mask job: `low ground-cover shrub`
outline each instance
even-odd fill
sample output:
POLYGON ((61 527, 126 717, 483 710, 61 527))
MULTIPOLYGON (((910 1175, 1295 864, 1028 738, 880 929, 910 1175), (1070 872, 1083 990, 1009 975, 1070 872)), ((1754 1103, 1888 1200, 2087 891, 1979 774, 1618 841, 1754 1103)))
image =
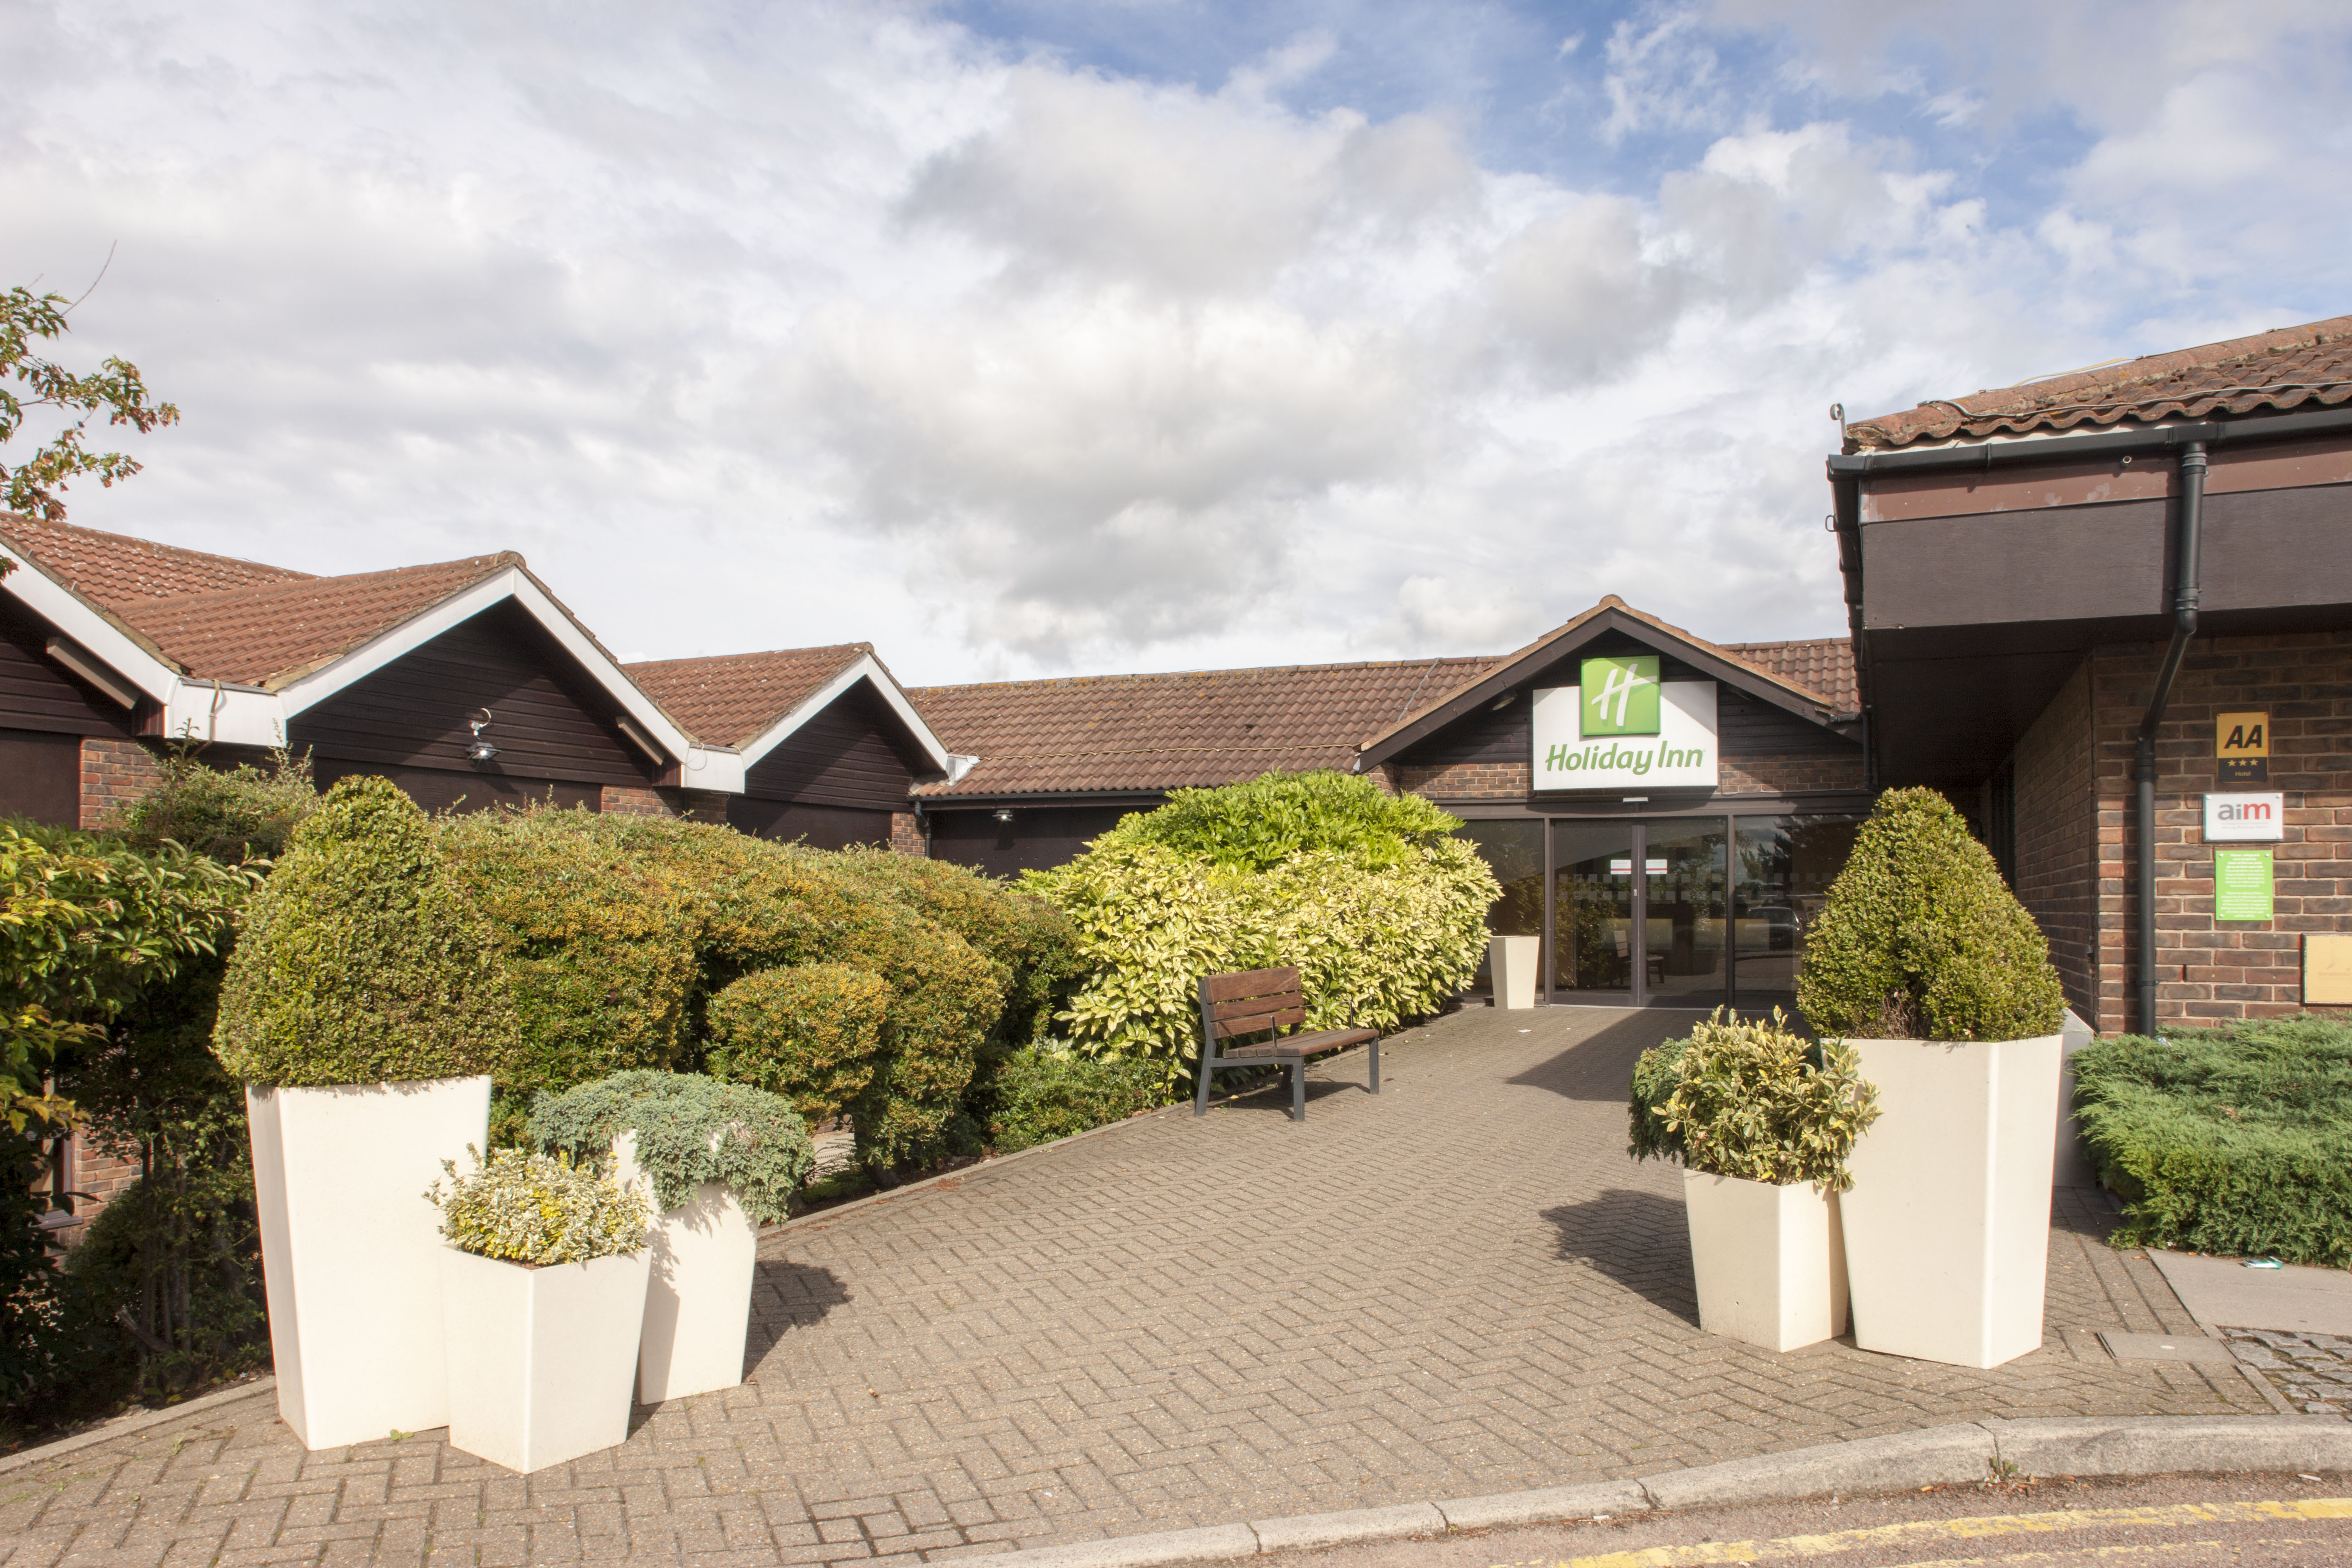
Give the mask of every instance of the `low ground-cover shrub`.
POLYGON ((2127 1205, 2116 1244, 2180 1248, 2221 1256, 2273 1256, 2290 1262, 2352 1268, 2352 1026, 2309 1016, 2242 1024, 2221 1029, 2172 1031, 2162 1038, 2126 1036, 2092 1042, 2073 1058, 2080 1124, 2103 1179, 2127 1205))
POLYGON ((1798 1004, 1809 1024, 1824 1035, 1960 1041, 2004 1041, 2056 1033, 2064 1002, 2043 935, 2004 882, 1995 861, 1948 801, 1931 789, 1886 791, 1858 833, 1854 847, 1810 930, 1798 982, 1798 1004))
POLYGON ((317 808, 319 797, 308 755, 293 756, 282 751, 272 753, 267 767, 243 763, 223 770, 202 763, 200 747, 179 747, 163 759, 161 781, 122 811, 113 829, 131 846, 152 850, 168 839, 226 865, 280 854, 295 828, 317 808))
POLYGON ((1856 1052, 1834 1039, 1816 1045, 1793 1030, 1777 1008, 1769 1019, 1744 1019, 1719 1009, 1688 1037, 1650 1048, 1638 1060, 1633 1076, 1629 1154, 1635 1158, 1675 1158, 1692 1171, 1776 1184, 1806 1183, 1841 1192, 1853 1185, 1847 1164, 1856 1140, 1877 1117, 1876 1090, 1859 1075, 1856 1052))
POLYGON ((1162 1073, 1148 1059, 1092 1058, 1048 1043, 1013 1053, 995 1075, 985 1121, 988 1142, 999 1153, 1012 1152, 1116 1121, 1167 1102, 1162 1073))
POLYGON ((635 1161, 651 1178, 657 1207, 667 1211, 689 1203, 698 1186, 712 1183, 729 1187, 755 1223, 773 1223, 787 1216, 790 1199, 814 1166, 814 1151, 804 1125, 784 1099, 760 1089, 698 1075, 641 1070, 624 1071, 556 1095, 541 1094, 529 1121, 530 1142, 581 1164, 604 1162, 614 1140, 623 1132, 635 1133, 635 1161))
POLYGON ((1400 804, 1368 781, 1334 774, 1267 778, 1226 789, 1181 792, 1174 826, 1158 826, 1160 811, 1129 817, 1064 868, 1027 874, 1023 882, 1068 916, 1090 973, 1058 1016, 1074 1043, 1089 1054, 1146 1058, 1159 1064, 1163 1086, 1171 1086, 1198 1050, 1197 982, 1203 974, 1289 964, 1300 969, 1309 1029, 1359 1024, 1386 1031, 1440 1005, 1470 980, 1486 943, 1485 917, 1498 887, 1473 845, 1452 836, 1458 822, 1420 801, 1400 804), (1295 805, 1289 825, 1261 837, 1250 825, 1252 813, 1295 805))

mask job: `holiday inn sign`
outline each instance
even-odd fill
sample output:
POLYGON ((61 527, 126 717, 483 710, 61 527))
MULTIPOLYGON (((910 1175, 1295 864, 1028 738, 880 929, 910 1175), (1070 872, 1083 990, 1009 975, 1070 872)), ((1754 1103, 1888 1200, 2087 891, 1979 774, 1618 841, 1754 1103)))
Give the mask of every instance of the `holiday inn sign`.
POLYGON ((1536 790, 1622 790, 1629 787, 1714 788, 1718 781, 1717 745, 1717 687, 1712 681, 1664 681, 1657 655, 1592 657, 1581 661, 1579 686, 1536 689, 1532 709, 1533 781, 1536 790))

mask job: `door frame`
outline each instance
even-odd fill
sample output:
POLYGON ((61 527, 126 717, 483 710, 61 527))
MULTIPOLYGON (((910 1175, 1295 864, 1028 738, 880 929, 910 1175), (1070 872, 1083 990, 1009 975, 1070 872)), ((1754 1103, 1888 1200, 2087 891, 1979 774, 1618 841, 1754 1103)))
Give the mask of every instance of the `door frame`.
MULTIPOLYGON (((1647 852, 1650 818, 1548 816, 1544 817, 1543 858, 1543 928, 1538 972, 1541 1005, 1606 1006, 1637 1010, 1652 1005, 1647 961, 1647 852), (1611 994, 1590 994, 1601 999, 1580 1001, 1573 999, 1585 994, 1556 989, 1554 827, 1559 821, 1605 821, 1624 823, 1631 835, 1630 850, 1633 868, 1629 942, 1629 986, 1622 1000, 1611 994)), ((1737 838, 1737 815, 1727 812, 1667 816, 1657 820, 1675 824, 1712 823, 1723 837, 1726 879, 1723 891, 1725 929, 1723 1004, 1737 1005, 1735 897, 1737 838)))

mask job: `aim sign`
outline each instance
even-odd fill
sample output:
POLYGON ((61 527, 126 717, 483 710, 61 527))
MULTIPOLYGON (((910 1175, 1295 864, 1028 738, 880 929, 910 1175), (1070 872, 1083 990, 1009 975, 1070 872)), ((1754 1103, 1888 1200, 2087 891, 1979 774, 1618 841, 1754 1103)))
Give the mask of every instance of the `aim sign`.
POLYGON ((1598 716, 1585 715, 1581 685, 1536 689, 1531 711, 1533 788, 1538 791, 1615 791, 1716 787, 1718 782, 1717 685, 1710 681, 1677 681, 1649 685, 1656 721, 1648 734, 1620 728, 1644 707, 1638 695, 1627 702, 1626 678, 1621 674, 1612 690, 1604 676, 1593 688, 1607 702, 1598 716), (1603 738, 1591 738, 1594 717, 1610 731, 1603 738))
POLYGON ((2204 797, 2204 837, 2207 842, 2250 842, 2280 841, 2283 837, 2284 819, 2283 793, 2251 793, 2207 794, 2204 797))

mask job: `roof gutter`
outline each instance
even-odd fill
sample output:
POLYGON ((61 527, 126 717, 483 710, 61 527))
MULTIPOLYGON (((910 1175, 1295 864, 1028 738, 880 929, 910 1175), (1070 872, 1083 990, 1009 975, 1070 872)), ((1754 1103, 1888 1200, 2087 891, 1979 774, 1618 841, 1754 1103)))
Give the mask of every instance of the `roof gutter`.
POLYGON ((2135 820, 2137 919, 2136 968, 2140 1027, 2152 1036, 2158 1026, 2155 825, 2156 742, 2175 679, 2198 626, 2200 586, 2201 512, 2208 468, 2206 446, 2192 441, 2179 454, 2180 500, 2176 521, 2175 575, 2171 595, 2175 623, 2150 700, 2137 734, 2135 820))

